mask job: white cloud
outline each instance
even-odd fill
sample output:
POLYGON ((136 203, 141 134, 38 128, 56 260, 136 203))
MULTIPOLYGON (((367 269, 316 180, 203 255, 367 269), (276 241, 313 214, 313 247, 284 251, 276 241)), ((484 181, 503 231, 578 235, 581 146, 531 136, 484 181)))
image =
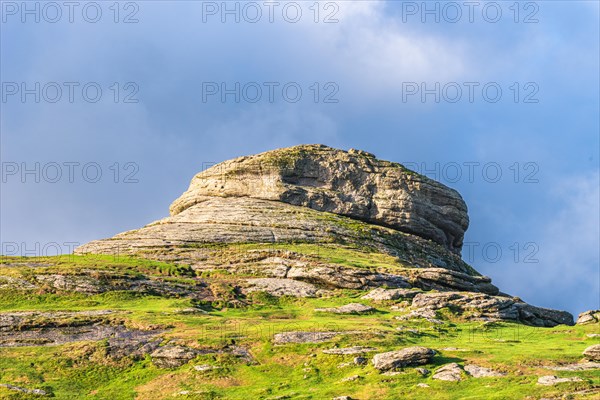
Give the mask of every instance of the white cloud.
POLYGON ((465 49, 460 40, 452 40, 441 35, 418 33, 392 15, 386 13, 385 2, 361 2, 339 2, 339 23, 305 25, 306 39, 310 42, 311 62, 315 61, 318 67, 336 73, 350 89, 362 95, 368 94, 373 97, 387 97, 391 94, 399 95, 403 82, 440 81, 453 81, 459 79, 465 72, 465 49))

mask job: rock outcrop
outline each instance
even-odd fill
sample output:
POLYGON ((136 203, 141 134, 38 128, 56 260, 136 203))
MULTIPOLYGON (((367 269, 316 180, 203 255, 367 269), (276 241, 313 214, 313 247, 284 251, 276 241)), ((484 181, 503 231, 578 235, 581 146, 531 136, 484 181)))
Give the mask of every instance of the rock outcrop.
POLYGON ((176 368, 188 362, 197 356, 199 352, 193 349, 187 347, 175 345, 168 345, 157 348, 151 355, 152 361, 156 366, 162 368, 176 368))
POLYGON ((443 292, 441 293, 418 293, 413 300, 412 306, 421 311, 449 308, 456 312, 463 313, 468 319, 485 320, 507 320, 518 321, 535 326, 555 326, 560 324, 573 325, 573 316, 567 312, 542 308, 529 305, 511 297, 493 296, 477 293, 443 292))
POLYGON ((273 338, 273 343, 276 344, 301 343, 319 343, 328 341, 340 335, 350 335, 359 334, 362 332, 358 331, 332 332, 333 331, 324 332, 312 331, 314 332, 296 331, 284 332, 275 334, 273 338))
POLYGON ((303 145, 225 161, 196 175, 187 191, 170 206, 172 216, 214 197, 247 197, 281 202, 342 215, 375 224, 389 227, 435 241, 455 252, 460 252, 465 232, 468 226, 467 207, 458 192, 430 179, 406 169, 400 164, 379 160, 369 153, 352 150, 347 152, 320 145, 303 145))
MULTIPOLYGON (((138 229, 125 232, 108 239, 93 241, 76 249, 76 254, 130 255, 189 266, 196 275, 224 270, 233 276, 245 277, 236 283, 244 295, 254 291, 264 291, 276 296, 316 297, 330 294, 334 289, 379 290, 363 298, 369 300, 413 300, 413 314, 437 323, 434 310, 450 306, 468 318, 511 320, 538 326, 573 324, 572 316, 564 312, 534 307, 501 293, 488 277, 482 276, 459 257, 464 235, 468 225, 467 207, 457 192, 439 183, 411 171, 396 163, 380 160, 371 154, 357 150, 343 151, 320 145, 300 145, 222 162, 196 175, 187 190, 170 206, 170 216, 138 229)), ((176 291, 178 296, 207 298, 206 286, 153 281, 144 279, 122 281, 113 275, 101 286, 83 276, 39 275, 38 283, 68 290, 96 293, 115 287, 147 293, 169 293, 176 291)))
POLYGON ((489 368, 483 367, 473 364, 469 364, 464 366, 464 370, 471 376, 475 378, 488 377, 501 377, 506 375, 506 374, 499 372, 493 370, 489 368))
POLYGON ((456 363, 451 363, 443 366, 434 372, 432 379, 454 382, 459 381, 463 379, 463 371, 460 366, 456 363))
POLYGON ((589 310, 579 314, 576 324, 580 325, 589 324, 600 323, 600 310, 589 310))
POLYGON ((373 367, 380 371, 387 371, 410 366, 428 364, 436 353, 434 350, 425 347, 417 346, 412 347, 408 347, 401 350, 388 352, 377 354, 372 358, 373 367))
POLYGON ((546 376, 543 376, 538 378, 537 384, 540 385, 549 386, 553 386, 557 384, 571 382, 580 382, 583 380, 579 377, 570 377, 560 378, 556 376, 550 375, 546 376))
POLYGON ((586 359, 592 361, 600 361, 600 344, 590 346, 584 350, 583 354, 586 359))

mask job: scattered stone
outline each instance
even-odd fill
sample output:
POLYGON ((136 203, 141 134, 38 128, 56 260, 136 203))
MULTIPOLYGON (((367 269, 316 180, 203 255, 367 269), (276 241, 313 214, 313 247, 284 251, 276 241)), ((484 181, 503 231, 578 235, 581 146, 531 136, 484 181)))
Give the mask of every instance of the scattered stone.
POLYGON ((590 334, 585 335, 590 338, 600 337, 600 334, 599 334, 594 333, 590 334))
POLYGON ((193 367, 196 371, 203 372, 204 372, 217 369, 221 369, 221 367, 207 364, 202 364, 204 365, 196 365, 193 367))
POLYGON ((576 371, 596 369, 600 369, 600 363, 596 362, 590 362, 583 362, 565 365, 550 367, 547 369, 558 371, 576 371))
POLYGON ((361 378, 359 375, 353 375, 351 376, 343 379, 339 382, 344 382, 355 381, 361 378))
POLYGON ((430 386, 424 383, 419 383, 415 386, 419 387, 424 388, 429 388, 430 386))
POLYGON ((392 300, 396 300, 402 298, 412 298, 421 291, 417 289, 393 289, 377 288, 360 298, 378 301, 392 300))
POLYGON ((160 330, 147 331, 133 330, 128 330, 121 326, 120 329, 112 333, 107 340, 107 355, 116 360, 126 357, 130 357, 134 360, 140 360, 157 349, 164 339, 156 336, 164 331, 160 330))
POLYGON ((152 361, 158 368, 176 368, 187 363, 198 355, 198 351, 187 347, 176 345, 168 345, 157 348, 151 355, 152 361))
POLYGON ((348 396, 339 396, 332 399, 333 400, 352 400, 352 398, 348 396))
POLYGON ((500 372, 495 371, 491 369, 479 366, 473 364, 469 364, 464 366, 464 370, 469 374, 475 378, 488 377, 501 377, 507 375, 500 372))
POLYGON ((208 312, 199 308, 193 307, 191 307, 189 308, 178 309, 173 312, 180 314, 208 314, 208 312))
POLYGON ((94 310, 88 311, 67 312, 63 311, 51 312, 26 311, 18 312, 10 312, 0 313, 0 332, 16 331, 49 327, 77 326, 87 324, 91 324, 104 321, 105 317, 118 312, 113 310, 94 310))
POLYGON ((429 375, 430 373, 430 371, 428 369, 419 367, 420 368, 415 368, 415 371, 419 373, 420 375, 425 376, 429 375))
POLYGON ((417 329, 409 328, 402 326, 398 327, 397 326, 396 330, 402 332, 406 332, 410 333, 414 335, 419 335, 421 332, 417 329))
POLYGON ((291 279, 271 278, 259 278, 255 279, 249 279, 247 282, 252 286, 246 290, 247 292, 264 291, 272 295, 280 297, 286 295, 296 297, 316 297, 325 293, 325 291, 321 290, 312 284, 291 279))
POLYGON ((471 350, 459 348, 453 347, 447 347, 442 349, 442 350, 447 351, 462 352, 466 352, 471 350))
POLYGON ((375 368, 381 371, 387 371, 411 365, 418 365, 427 364, 433 357, 437 353, 433 350, 425 347, 415 346, 396 351, 392 351, 384 353, 376 354, 373 358, 372 362, 375 368))
POLYGON ((250 352, 246 347, 238 346, 227 346, 223 349, 226 353, 227 352, 249 364, 254 364, 257 362, 256 361, 250 352))
POLYGON ((600 322, 600 310, 589 310, 579 314, 576 324, 580 325, 598 323, 600 322))
POLYGON ((314 311, 321 312, 328 312, 340 314, 361 314, 371 312, 376 310, 372 307, 368 306, 358 303, 351 303, 346 305, 338 307, 332 308, 318 308, 314 311))
POLYGON ((390 310, 395 311, 404 311, 411 305, 407 302, 409 301, 403 301, 399 303, 391 306, 390 305, 390 310))
POLYGON ((451 363, 446 365, 445 365, 440 368, 436 371, 432 377, 433 379, 447 381, 458 381, 462 380, 462 370, 457 363, 451 363))
POLYGON ((445 323, 437 318, 436 311, 429 309, 418 309, 416 310, 411 310, 408 314, 394 317, 395 319, 404 321, 408 320, 417 319, 424 319, 429 322, 438 325, 445 323))
POLYGON ((560 383, 571 382, 581 382, 582 380, 581 378, 577 377, 573 377, 559 378, 555 376, 550 375, 548 376, 543 376, 539 378, 538 379, 537 384, 539 385, 552 386, 560 383))
POLYGON ((275 334, 273 338, 273 343, 276 344, 299 343, 321 343, 332 339, 337 336, 344 335, 365 333, 360 331, 352 331, 330 332, 314 332, 295 331, 291 332, 286 332, 275 334))
POLYGON ((89 270, 83 269, 74 274, 70 273, 58 274, 41 274, 33 276, 39 284, 51 287, 58 291, 73 292, 78 292, 88 294, 97 294, 112 291, 130 291, 140 293, 170 297, 187 297, 197 299, 201 299, 207 296, 207 290, 200 282, 188 283, 173 282, 157 278, 141 278, 132 276, 125 273, 119 273, 111 271, 95 270, 89 270))
POLYGON ((38 287, 25 280, 12 277, 8 276, 0 276, 0 289, 23 290, 30 290, 35 289, 38 287))
POLYGON ((370 347, 354 346, 355 347, 343 348, 326 349, 321 352, 326 354, 345 355, 365 354, 366 353, 375 351, 378 349, 370 347))
POLYGON ((585 349, 583 353, 584 357, 588 360, 593 361, 600 361, 600 344, 590 346, 585 349))
POLYGON ((46 396, 49 394, 45 391, 40 389, 29 389, 9 384, 0 384, 0 387, 2 387, 6 388, 10 390, 17 391, 22 393, 36 395, 42 396, 46 396))
POLYGON ((145 330, 131 329, 115 321, 114 316, 118 312, 111 310, 94 310, 90 311, 66 312, 20 312, 0 313, 0 347, 51 346, 75 342, 107 340, 107 355, 115 359, 130 357, 134 359, 140 359, 153 351, 160 345, 161 339, 157 337, 163 330, 145 330))
POLYGON ((353 358, 353 361, 355 365, 364 365, 366 364, 368 360, 364 357, 359 357, 361 356, 353 358))

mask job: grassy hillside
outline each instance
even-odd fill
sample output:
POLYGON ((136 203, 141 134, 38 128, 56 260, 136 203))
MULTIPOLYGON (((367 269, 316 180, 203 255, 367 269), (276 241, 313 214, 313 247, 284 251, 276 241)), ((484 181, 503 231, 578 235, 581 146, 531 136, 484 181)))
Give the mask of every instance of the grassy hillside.
MULTIPOLYGON (((548 367, 579 362, 583 349, 598 342, 598 338, 587 336, 598 332, 598 325, 537 328, 509 322, 475 322, 467 320, 447 309, 437 312, 442 324, 420 319, 399 320, 395 318, 409 313, 406 299, 378 302, 359 298, 368 291, 334 289, 329 296, 318 298, 275 297, 264 292, 243 294, 236 287, 234 278, 222 270, 196 277, 196 272, 187 266, 130 258, 114 258, 107 256, 64 256, 56 257, 20 258, 3 257, 0 272, 0 308, 3 317, 23 311, 41 311, 16 325, 6 321, 0 347, 0 383, 46 391, 45 396, 0 387, 0 399, 29 399, 51 396, 58 399, 330 399, 341 395, 356 399, 492 399, 597 398, 600 386, 599 370, 577 371, 552 371, 548 367), (74 341, 56 345, 34 341, 16 346, 10 340, 25 333, 47 328, 58 335, 67 335, 72 327, 119 327, 132 332, 150 332, 162 341, 161 346, 175 344, 196 350, 198 355, 177 368, 158 368, 149 354, 118 357, 112 353, 110 339, 74 341), (432 379, 432 374, 423 376, 410 366, 391 374, 380 373, 369 361, 374 354, 416 345, 428 347, 438 352, 431 363, 423 366, 432 372, 446 363, 476 364, 507 374, 501 377, 475 378, 464 374, 462 382, 446 382, 432 379), (82 271, 100 281, 112 274, 125 281, 147 279, 173 284, 194 285, 207 296, 167 295, 145 290, 109 290, 102 293, 84 293, 41 285, 33 277, 40 274, 68 276, 82 271), (274 334, 290 331, 350 332, 320 343, 273 344, 274 334), (339 306, 357 302, 375 307, 376 311, 362 315, 341 315, 315 311, 316 308, 339 306), (366 345, 378 349, 366 356, 368 363, 359 365, 353 362, 355 355, 326 355, 322 350, 366 345), (581 381, 548 386, 537 385, 537 378, 544 375, 577 376, 581 381), (95 311, 112 310, 107 314, 59 314, 55 312, 95 311)), ((325 252, 323 256, 341 264, 390 263, 383 255, 367 261, 350 253, 332 254, 325 252)))

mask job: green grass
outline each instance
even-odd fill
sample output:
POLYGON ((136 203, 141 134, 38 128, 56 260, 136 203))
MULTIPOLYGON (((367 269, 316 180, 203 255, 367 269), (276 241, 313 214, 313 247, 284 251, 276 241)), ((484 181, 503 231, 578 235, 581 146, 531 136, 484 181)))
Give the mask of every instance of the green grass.
MULTIPOLYGON (((337 290, 332 297, 312 299, 278 298, 258 292, 245 299, 246 306, 234 308, 216 302, 207 314, 182 314, 177 311, 197 305, 193 300, 168 298, 125 292, 111 292, 95 295, 72 293, 46 293, 35 291, 0 290, 0 308, 2 312, 32 310, 78 311, 108 309, 122 311, 115 318, 135 327, 161 327, 166 330, 162 337, 195 347, 220 349, 233 343, 248 348, 257 363, 249 364, 228 354, 203 354, 186 365, 172 370, 159 369, 148 359, 115 361, 105 356, 103 343, 83 342, 47 347, 0 348, 0 383, 46 390, 58 399, 168 399, 185 390, 190 393, 174 397, 185 399, 265 399, 283 398, 321 400, 343 395, 358 399, 536 399, 555 396, 600 386, 600 376, 594 371, 563 372, 546 370, 546 366, 579 361, 583 350, 598 341, 585 336, 598 331, 598 326, 560 326, 553 328, 535 328, 513 323, 486 324, 466 321, 452 315, 442 327, 423 321, 399 321, 392 317, 403 314, 390 308, 395 302, 376 303, 360 299, 361 291, 337 290), (354 356, 325 355, 322 349, 356 345, 377 347, 380 352, 416 345, 431 347, 439 352, 427 368, 433 370, 447 362, 474 363, 508 373, 502 378, 469 378, 457 383, 443 382, 420 376, 410 367, 393 376, 382 375, 370 365, 338 368, 341 363, 352 362, 354 356), (271 338, 276 332, 297 331, 365 331, 359 335, 339 336, 327 343, 272 345, 271 338), (314 308, 338 306, 357 301, 377 307, 377 312, 364 315, 337 315, 315 312, 314 308), (551 387, 537 386, 537 377, 543 375, 580 376, 584 381, 551 387), (224 368, 202 373, 192 369, 197 364, 219 365, 224 368), (359 374, 360 379, 354 382, 340 382, 344 378, 359 374), (426 383, 430 388, 418 388, 417 383, 426 383), (454 346, 465 351, 443 350, 454 346)), ((160 273, 162 263, 126 258, 69 256, 64 258, 21 259, 12 261, 44 261, 54 265, 39 267, 68 271, 88 268, 133 274, 160 273)), ((284 248, 309 256, 314 251, 334 263, 363 268, 377 266, 398 266, 392 257, 376 253, 362 253, 350 248, 330 248, 299 243, 284 248)), ((0 388, 0 399, 40 398, 0 388)), ((242 244, 243 249, 262 249, 264 245, 242 244)), ((4 267, 1 272, 15 271, 22 267, 4 267)), ((231 289, 225 282, 221 288, 226 295, 231 289)), ((576 398, 594 398, 593 394, 576 398)))

